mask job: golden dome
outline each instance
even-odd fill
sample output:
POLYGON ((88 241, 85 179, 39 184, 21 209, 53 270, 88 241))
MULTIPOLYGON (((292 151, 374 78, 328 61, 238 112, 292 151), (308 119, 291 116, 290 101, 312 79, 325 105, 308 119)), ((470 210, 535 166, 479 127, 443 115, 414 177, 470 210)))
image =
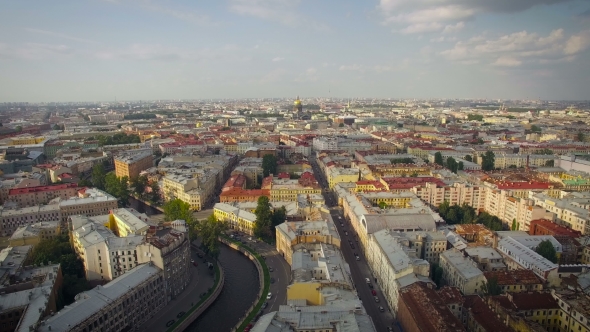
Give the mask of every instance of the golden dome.
POLYGON ((301 103, 300 98, 299 100, 299 96, 298 95, 295 101, 294 100, 294 105, 300 105, 301 103))

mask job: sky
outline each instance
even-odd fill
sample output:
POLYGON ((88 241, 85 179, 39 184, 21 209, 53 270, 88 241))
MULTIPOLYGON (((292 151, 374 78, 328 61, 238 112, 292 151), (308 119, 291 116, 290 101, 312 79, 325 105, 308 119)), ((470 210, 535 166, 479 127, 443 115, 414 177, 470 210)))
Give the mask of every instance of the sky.
POLYGON ((0 2, 0 102, 96 101, 178 99, 292 97, 389 98, 432 98, 590 100, 590 0, 180 0, 35 0, 0 2))

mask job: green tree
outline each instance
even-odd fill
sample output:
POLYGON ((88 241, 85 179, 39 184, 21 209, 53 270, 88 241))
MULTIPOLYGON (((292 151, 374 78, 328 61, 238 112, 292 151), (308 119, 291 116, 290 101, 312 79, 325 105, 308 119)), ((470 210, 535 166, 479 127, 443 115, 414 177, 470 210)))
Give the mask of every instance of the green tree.
POLYGON ((493 296, 500 295, 502 291, 501 287, 498 285, 498 281, 496 277, 491 277, 487 280, 488 281, 484 283, 483 288, 484 293, 489 296, 493 296))
POLYGON ((100 163, 93 166, 91 179, 92 177, 92 182, 97 189, 103 190, 105 189, 106 179, 105 180, 106 175, 105 166, 101 163, 100 163))
POLYGON ((21 127, 23 126, 16 126, 15 129, 17 132, 21 132, 23 128, 21 127))
POLYGON ((344 127, 344 123, 341 123, 337 126, 341 127, 344 127))
POLYGON ((483 121, 483 115, 479 114, 468 114, 468 121, 483 121))
POLYGON ((473 159, 471 155, 466 155, 464 158, 466 161, 473 162, 473 159))
POLYGON ((51 128, 54 130, 61 130, 62 128, 57 124, 56 124, 51 128))
POLYGON ((271 174, 277 174, 277 157, 271 154, 268 154, 263 157, 262 165, 264 177, 266 177, 270 175, 271 174))
POLYGON ((434 162, 439 165, 442 166, 443 166, 443 158, 441 153, 440 152, 436 152, 435 155, 435 160, 434 162))
POLYGON ((219 243, 218 239, 221 234, 227 229, 227 225, 225 222, 218 220, 212 213, 207 219, 197 223, 198 234, 199 234, 202 240, 202 247, 209 255, 214 257, 218 257, 219 253, 219 243))
POLYGON ((554 154, 552 150, 547 148, 545 148, 541 150, 537 153, 539 154, 544 155, 552 155, 554 154))
POLYGON ((537 133, 541 133, 542 131, 543 130, 539 127, 535 125, 532 125, 530 130, 532 131, 530 132, 537 133))
POLYGON ((78 181, 78 186, 81 187, 92 187, 93 185, 94 184, 90 181, 85 179, 78 181))
POLYGON ((554 160, 548 160, 545 162, 545 166, 548 167, 554 167, 554 160))
POLYGON ((155 204, 159 204, 161 200, 160 192, 160 188, 158 183, 157 181, 153 181, 150 185, 151 191, 148 197, 148 199, 151 203, 155 204))
POLYGON ((446 161, 446 167, 450 170, 455 173, 457 173, 458 168, 458 164, 456 161, 453 157, 448 157, 446 161))
POLYGON ((576 135, 576 140, 579 142, 584 142, 586 138, 585 134, 582 132, 578 132, 576 135))
POLYGON ((118 198, 119 205, 123 207, 128 205, 129 201, 128 177, 126 176, 119 178, 113 173, 110 173, 105 176, 105 181, 104 190, 110 194, 118 198))
POLYGON ((511 230, 514 231, 518 230, 518 225, 516 219, 514 218, 512 222, 512 225, 511 230))
POLYGON ((386 209, 388 205, 383 201, 382 201, 378 203, 378 206, 382 209, 386 209))
POLYGON ((437 263, 433 263, 431 266, 431 277, 432 279, 439 288, 440 288, 442 279, 443 271, 442 267, 440 267, 437 263))
POLYGON ((130 185, 132 187, 133 187, 135 192, 141 197, 144 195, 145 190, 148 185, 148 181, 147 176, 143 175, 136 178, 132 179, 131 178, 130 185))
POLYGON ((485 154, 481 156, 482 160, 482 170, 487 171, 493 170, 495 166, 495 155, 493 151, 489 150, 488 149, 485 154))
POLYGON ((285 222, 287 216, 287 212, 285 206, 283 206, 278 209, 274 210, 272 213, 271 222, 272 220, 272 226, 275 227, 285 222))
POLYGON ((444 219, 444 214, 445 216, 448 212, 450 208, 450 203, 446 200, 439 204, 439 211, 441 215, 444 219))
POLYGON ((271 232, 272 220, 272 212, 270 203, 268 197, 264 196, 260 196, 257 202, 257 206, 255 210, 256 220, 254 226, 254 235, 259 238, 270 240, 272 236, 271 232))
POLYGON ((189 204, 177 198, 178 199, 173 199, 167 202, 163 206, 165 221, 183 220, 188 223, 191 223, 193 219, 192 216, 192 211, 189 204))
POLYGON ((557 256, 555 248, 553 246, 552 242, 549 240, 543 240, 545 241, 541 241, 535 251, 540 255, 545 258, 554 263, 557 263, 557 256))
POLYGON ((459 162, 457 166, 457 170, 464 170, 464 164, 461 160, 461 162, 459 162))

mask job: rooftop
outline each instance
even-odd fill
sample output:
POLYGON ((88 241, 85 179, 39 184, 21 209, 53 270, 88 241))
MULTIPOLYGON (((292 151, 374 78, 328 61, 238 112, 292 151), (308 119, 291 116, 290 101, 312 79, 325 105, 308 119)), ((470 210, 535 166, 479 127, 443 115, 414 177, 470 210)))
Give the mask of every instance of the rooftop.
POLYGON ((441 259, 445 259, 454 267, 457 272, 463 276, 467 280, 483 275, 483 272, 476 267, 475 263, 469 258, 464 256, 462 252, 452 249, 444 252, 440 254, 441 259))

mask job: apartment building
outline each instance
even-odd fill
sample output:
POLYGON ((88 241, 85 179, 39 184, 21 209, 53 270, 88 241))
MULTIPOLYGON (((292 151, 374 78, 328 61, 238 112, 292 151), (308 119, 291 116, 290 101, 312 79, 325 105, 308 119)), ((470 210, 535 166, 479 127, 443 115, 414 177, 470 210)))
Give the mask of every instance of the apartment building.
POLYGON ((443 271, 443 277, 449 286, 457 287, 464 295, 483 294, 484 292, 483 285, 484 287, 485 278, 483 272, 477 267, 477 263, 470 258, 463 255, 463 253, 455 249, 451 249, 440 254, 440 266, 443 271))
POLYGON ((103 286, 99 286, 79 294, 77 301, 61 310, 55 315, 51 316, 39 324, 37 328, 38 332, 63 331, 81 332, 96 331, 115 331, 129 330, 141 325, 152 317, 168 303, 166 292, 166 281, 163 271, 152 263, 146 263, 133 268, 127 273, 103 286))
POLYGON ((565 289, 561 290, 552 290, 551 294, 556 301, 560 309, 559 322, 559 328, 563 331, 590 331, 590 311, 588 307, 588 294, 582 292, 569 289, 565 289))
POLYGON ((61 235, 61 222, 57 221, 46 221, 44 222, 37 222, 32 224, 21 226, 15 231, 9 239, 9 247, 19 246, 30 245, 34 246, 44 239, 52 239, 60 235, 61 235))
POLYGON ((428 278, 430 271, 430 265, 427 261, 417 258, 415 254, 410 250, 405 250, 403 241, 396 233, 384 228, 383 230, 371 234, 365 254, 367 257, 367 263, 381 288, 382 294, 390 307, 394 316, 398 314, 398 307, 399 293, 401 288, 419 281, 431 282, 428 278))
POLYGON ((199 212, 210 199, 215 187, 216 180, 214 175, 209 174, 209 176, 199 176, 196 174, 184 174, 177 173, 173 174, 168 174, 163 177, 163 182, 162 191, 166 200, 169 200, 177 198, 190 205, 191 209, 199 212))
MULTIPOLYGON (((547 191, 539 193, 531 193, 531 198, 535 204, 554 214, 557 222, 565 225, 568 227, 585 235, 590 234, 590 195, 575 192, 571 193, 565 192, 559 192, 557 196, 551 194, 547 191)), ((542 218, 534 218, 538 219, 542 218)))
POLYGON ((26 226, 38 222, 61 222, 61 216, 60 209, 58 204, 53 204, 51 205, 44 205, 14 209, 7 209, 0 206, 0 233, 3 236, 10 236, 20 227, 26 226))
MULTIPOLYGON (((554 155, 522 154, 516 154, 496 153, 494 160, 494 167, 500 169, 513 168, 536 167, 545 167, 548 161, 552 161, 556 158, 554 155)), ((477 162, 480 166, 483 160, 482 158, 477 158, 477 162)))
POLYGON ((47 204, 52 200, 58 197, 65 200, 71 197, 77 196, 77 193, 81 188, 74 183, 68 184, 61 184, 45 186, 38 186, 9 189, 7 200, 14 202, 20 207, 27 207, 45 204, 47 204))
POLYGON ((550 293, 534 291, 532 292, 512 292, 498 296, 492 296, 487 299, 488 305, 500 319, 504 321, 507 325, 517 331, 532 330, 557 331, 582 331, 566 328, 569 324, 569 317, 567 323, 559 304, 550 293), (562 329, 562 322, 567 324, 562 329))
POLYGON ((537 277, 533 271, 524 269, 519 269, 517 270, 507 270, 485 271, 484 276, 488 283, 493 279, 500 288, 502 292, 522 292, 543 291, 543 281, 538 277, 537 277))
POLYGON ((253 231, 256 218, 255 214, 246 210, 241 209, 225 203, 216 203, 213 209, 213 213, 217 220, 226 222, 229 228, 234 229, 247 234, 253 235, 253 231))
POLYGON ((263 189, 270 188, 270 201, 297 201, 299 195, 321 195, 322 191, 317 181, 312 173, 308 172, 304 172, 299 179, 295 180, 273 177, 268 177, 263 180, 263 189))
POLYGON ((327 167, 325 172, 328 184, 330 189, 334 189, 334 186, 340 183, 353 182, 357 182, 360 177, 360 170, 357 168, 328 167, 327 167))
POLYGON ((498 241, 497 250, 502 254, 509 269, 530 269, 545 282, 547 282, 551 285, 559 285, 560 280, 557 273, 558 265, 544 258, 531 249, 509 236, 507 236, 498 241))
POLYGON ((293 265, 292 256, 294 245, 305 243, 323 243, 331 245, 338 249, 341 245, 341 240, 333 222, 319 221, 303 221, 301 222, 285 222, 275 227, 276 235, 276 246, 277 250, 285 259, 291 265, 293 265))
POLYGON ((115 166, 115 173, 117 177, 127 177, 130 179, 138 177, 141 171, 145 170, 154 166, 153 163, 153 155, 151 150, 145 150, 137 153, 131 152, 114 158, 115 166))
POLYGON ((78 192, 78 195, 69 199, 59 201, 59 208, 61 216, 61 221, 65 224, 70 216, 77 215, 95 216, 108 214, 112 210, 118 208, 118 202, 117 198, 105 192, 95 188, 84 188, 78 192))
POLYGON ((118 113, 114 113, 110 112, 112 113, 94 114, 88 115, 90 122, 103 123, 105 123, 113 121, 120 121, 124 119, 124 114, 118 113))
POLYGON ((407 232, 398 232, 399 236, 403 237, 409 241, 409 248, 415 250, 417 257, 425 260, 431 264, 438 264, 440 253, 444 252, 447 248, 447 236, 441 232, 429 231, 409 231, 407 232))

